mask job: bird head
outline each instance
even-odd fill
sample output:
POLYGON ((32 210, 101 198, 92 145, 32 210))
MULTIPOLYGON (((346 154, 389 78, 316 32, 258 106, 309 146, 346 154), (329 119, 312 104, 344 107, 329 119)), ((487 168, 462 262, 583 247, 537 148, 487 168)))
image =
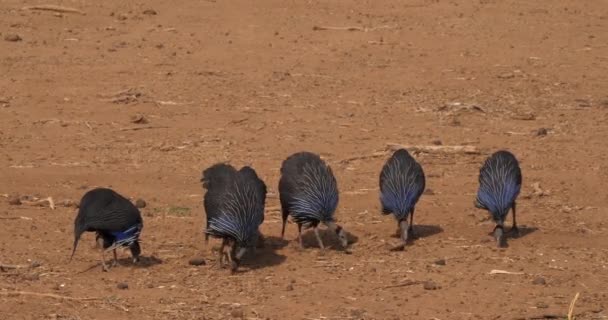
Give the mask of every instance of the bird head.
POLYGON ((497 225, 494 230, 493 235, 497 243, 497 247, 499 248, 503 248, 507 246, 506 245, 504 234, 504 229, 502 225, 497 225))
POLYGON ((342 247, 345 248, 348 246, 348 239, 346 231, 339 225, 332 221, 326 223, 329 229, 333 230, 336 234, 337 235, 339 240, 342 247))

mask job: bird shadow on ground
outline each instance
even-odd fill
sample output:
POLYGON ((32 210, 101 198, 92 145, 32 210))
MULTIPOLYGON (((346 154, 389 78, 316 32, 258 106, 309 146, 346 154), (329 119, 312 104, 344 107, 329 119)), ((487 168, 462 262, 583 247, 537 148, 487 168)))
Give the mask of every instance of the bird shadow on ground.
MULTIPOLYGON (((512 229, 506 229, 507 231, 503 234, 505 235, 503 244, 503 248, 508 248, 509 246, 509 241, 520 239, 529 235, 537 231, 538 229, 537 227, 533 227, 524 225, 519 225, 518 228, 519 232, 517 233, 513 232, 512 229)), ((493 231, 488 233, 488 235, 493 237, 493 231)))
POLYGON ((247 269, 240 269, 236 272, 246 272, 249 270, 255 270, 278 265, 282 263, 286 260, 286 256, 277 253, 276 250, 284 248, 288 243, 288 241, 279 237, 269 236, 264 236, 263 244, 254 250, 250 250, 246 256, 246 258, 242 260, 242 266, 247 269))
MULTIPOLYGON (((337 234, 333 231, 329 229, 319 229, 319 232, 324 245, 328 249, 339 251, 345 251, 340 242, 337 234)), ((318 242, 313 230, 302 231, 302 237, 304 248, 319 248, 318 242)), ((355 235, 345 230, 347 237, 349 246, 358 242, 359 238, 355 235)), ((298 240, 297 237, 293 240, 297 243, 298 240)))
MULTIPOLYGON (((127 267, 146 268, 163 263, 162 260, 154 256, 148 256, 150 257, 143 256, 139 256, 140 260, 136 263, 132 262, 132 258, 126 258, 128 257, 118 259, 118 265, 111 267, 110 266, 110 270, 114 268, 127 267)), ((101 269, 101 261, 100 261, 77 273, 84 273, 96 268, 101 269)), ((106 259, 106 265, 111 266, 113 259, 106 259)))
MULTIPOLYGON (((413 232, 412 236, 408 239, 408 243, 412 243, 419 239, 430 237, 443 232, 443 228, 437 225, 418 225, 414 224, 413 228, 413 232)), ((392 235, 394 238, 400 238, 401 236, 398 230, 392 235)))

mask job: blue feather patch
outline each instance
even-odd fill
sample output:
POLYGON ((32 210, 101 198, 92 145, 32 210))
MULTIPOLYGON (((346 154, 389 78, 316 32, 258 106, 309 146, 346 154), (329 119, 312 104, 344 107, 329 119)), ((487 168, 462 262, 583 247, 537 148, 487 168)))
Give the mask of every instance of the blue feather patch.
POLYGON ((130 246, 133 242, 137 241, 141 232, 143 225, 141 224, 137 224, 121 232, 110 232, 110 234, 114 239, 114 244, 106 250, 111 250, 123 246, 130 246))
POLYGON ((491 212, 495 220, 499 221, 504 219, 520 192, 521 188, 521 172, 517 160, 510 152, 500 151, 488 158, 480 170, 479 183, 480 183, 475 206, 486 209, 491 212))

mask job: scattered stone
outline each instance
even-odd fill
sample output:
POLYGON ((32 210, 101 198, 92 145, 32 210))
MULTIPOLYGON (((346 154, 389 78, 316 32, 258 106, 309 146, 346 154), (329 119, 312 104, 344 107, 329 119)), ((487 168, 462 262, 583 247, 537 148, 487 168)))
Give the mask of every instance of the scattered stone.
POLYGON ((9 195, 8 201, 9 205, 21 205, 22 203, 20 198, 19 195, 11 195, 10 197, 9 195))
POLYGON ((146 124, 149 122, 145 116, 141 114, 137 114, 131 117, 131 121, 132 123, 141 124, 146 124))
POLYGON ((445 259, 439 259, 434 262, 435 265, 444 266, 446 265, 446 263, 445 259))
POLYGON ((143 11, 143 14, 148 15, 157 15, 157 11, 156 11, 152 9, 147 9, 143 11))
POLYGON ((541 137, 546 136, 548 134, 548 130, 545 128, 539 128, 536 132, 536 136, 541 137))
POLYGON ((440 286, 434 282, 432 281, 426 281, 423 286, 424 289, 427 290, 435 290, 440 289, 440 286))
POLYGON ((538 277, 536 278, 531 282, 535 285, 546 285, 546 280, 542 277, 538 277))
POLYGON ((63 200, 57 203, 58 206, 69 207, 73 207, 78 208, 80 204, 72 200, 68 199, 65 200, 63 200))
POLYGON ((244 311, 239 307, 232 309, 231 312, 231 316, 234 318, 243 318, 244 316, 244 311))
POLYGON ((436 139, 432 141, 433 146, 434 145, 438 145, 436 146, 442 145, 442 141, 438 139, 436 139))
POLYGON ((22 41, 22 38, 17 34, 8 34, 4 37, 5 41, 14 42, 22 41))
POLYGON ((189 264, 195 266, 197 266, 206 265, 206 261, 202 258, 193 258, 189 260, 189 264))
POLYGON ((31 274, 27 274, 23 276, 23 279, 27 281, 38 281, 40 279, 40 275, 37 273, 33 273, 31 274))
POLYGON ((434 190, 433 190, 429 188, 427 188, 424 192, 425 195, 435 195, 435 194, 434 190))
POLYGON ((528 113, 523 113, 517 114, 513 116, 513 119, 518 120, 531 121, 536 119, 536 118, 535 114, 531 112, 526 112, 528 113))
POLYGON ((140 198, 135 201, 135 206, 138 208, 145 208, 147 205, 146 201, 140 198))
POLYGON ((533 196, 541 197, 550 195, 549 194, 549 192, 545 190, 542 189, 540 185, 540 182, 536 182, 531 185, 534 191, 533 192, 533 196))
POLYGON ((538 302, 536 305, 537 308, 541 309, 545 309, 549 307, 548 304, 547 304, 543 302, 538 302))
POLYGON ((583 108, 587 108, 591 107, 591 104, 589 100, 583 99, 576 99, 574 100, 578 105, 579 107, 583 108))
POLYGON ((286 287, 286 291, 293 291, 294 289, 293 284, 288 284, 286 287))
POLYGON ((129 287, 127 283, 123 282, 121 282, 117 284, 117 288, 123 290, 128 289, 128 287, 129 287))
POLYGON ((508 72, 507 73, 503 73, 497 76, 500 79, 510 79, 515 77, 516 76, 512 73, 508 72))
POLYGON ((41 266, 42 264, 38 261, 33 261, 30 265, 31 268, 36 268, 41 266))

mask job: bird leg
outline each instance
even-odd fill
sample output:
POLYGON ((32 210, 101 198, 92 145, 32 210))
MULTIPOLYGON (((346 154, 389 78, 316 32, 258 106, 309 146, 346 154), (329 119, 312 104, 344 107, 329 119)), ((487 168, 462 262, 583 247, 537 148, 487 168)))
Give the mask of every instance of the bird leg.
POLYGON ((304 246, 302 236, 302 225, 300 224, 298 224, 298 235, 299 247, 300 249, 304 249, 304 246))
POLYGON ((109 271, 109 268, 105 261, 105 250, 103 247, 103 243, 104 241, 102 237, 98 237, 96 242, 101 249, 101 257, 102 271, 106 272, 109 271))
POLYGON ((222 239, 222 242, 218 251, 219 255, 218 259, 218 263, 219 269, 222 269, 223 267, 223 262, 225 254, 225 250, 224 249, 227 241, 226 239, 222 239))
POLYGON ((414 238, 415 236, 413 229, 413 222, 415 210, 415 208, 412 208, 410 212, 410 222, 408 232, 410 237, 414 238))
POLYGON ((315 226, 313 230, 319 245, 320 248, 323 252, 325 249, 325 248, 320 235, 318 226, 315 226))
POLYGON ((109 266, 114 267, 119 265, 119 262, 117 258, 117 253, 116 249, 113 249, 113 255, 114 259, 111 264, 111 265, 109 266))
POLYGON ((407 218, 405 218, 399 221, 399 229, 401 232, 400 239, 401 237, 401 243, 392 248, 391 247, 391 251, 400 251, 404 250, 407 243, 408 237, 408 232, 409 228, 407 218))
POLYGON ((228 253, 228 257, 231 273, 235 272, 238 266, 238 261, 236 256, 236 252, 237 246, 236 241, 230 241, 230 249, 228 253))
POLYGON ((513 224, 511 230, 510 230, 514 238, 515 236, 516 238, 520 236, 520 232, 516 222, 516 202, 513 202, 512 208, 513 220, 513 224))
POLYGON ((288 213, 284 210, 283 209, 282 216, 282 226, 281 239, 285 238, 284 237, 285 230, 287 221, 288 213))

